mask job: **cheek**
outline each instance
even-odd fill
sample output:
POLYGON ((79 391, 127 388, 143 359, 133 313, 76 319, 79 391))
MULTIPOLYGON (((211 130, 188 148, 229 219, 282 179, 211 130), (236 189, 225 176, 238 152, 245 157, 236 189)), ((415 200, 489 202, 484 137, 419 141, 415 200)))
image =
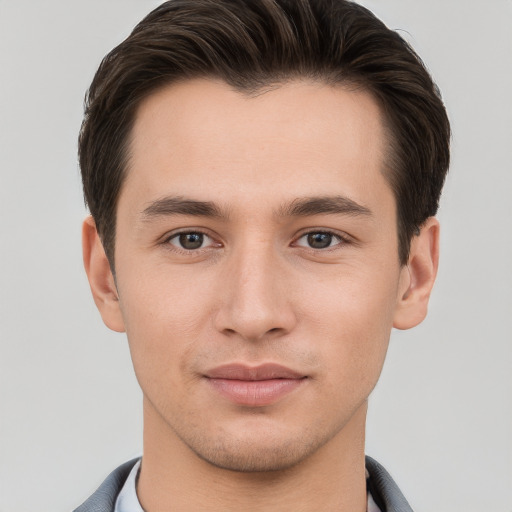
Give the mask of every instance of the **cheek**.
POLYGON ((211 304, 207 293, 193 282, 177 275, 169 276, 163 271, 145 272, 141 270, 135 279, 132 273, 126 273, 127 279, 123 280, 121 271, 118 278, 121 283, 120 300, 132 359, 137 377, 143 389, 151 385, 162 386, 166 381, 170 386, 177 385, 181 365, 188 360, 195 349, 198 340, 204 338, 203 332, 209 328, 209 323, 211 304))
POLYGON ((366 273, 355 268, 350 268, 332 275, 322 286, 309 287, 309 312, 303 311, 302 316, 311 328, 308 337, 313 337, 321 347, 328 370, 325 374, 334 376, 335 380, 343 382, 343 388, 353 387, 362 390, 372 389, 380 374, 387 350, 391 330, 396 299, 396 285, 395 272, 381 273, 366 273))

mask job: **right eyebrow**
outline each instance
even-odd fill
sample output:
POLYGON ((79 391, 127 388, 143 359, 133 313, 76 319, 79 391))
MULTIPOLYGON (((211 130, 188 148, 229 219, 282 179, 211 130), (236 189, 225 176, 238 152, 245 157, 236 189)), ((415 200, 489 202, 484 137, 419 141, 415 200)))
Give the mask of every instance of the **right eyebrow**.
POLYGON ((302 217, 326 214, 357 216, 364 216, 371 217, 372 213, 370 209, 362 205, 347 197, 346 196, 324 196, 297 198, 290 203, 282 206, 278 211, 278 216, 291 216, 302 217))
POLYGON ((148 221, 154 218, 175 215, 184 215, 206 217, 227 218, 227 213, 222 211, 220 207, 214 203, 209 201, 200 201, 191 199, 187 199, 179 196, 168 196, 151 202, 140 214, 143 221, 148 221))

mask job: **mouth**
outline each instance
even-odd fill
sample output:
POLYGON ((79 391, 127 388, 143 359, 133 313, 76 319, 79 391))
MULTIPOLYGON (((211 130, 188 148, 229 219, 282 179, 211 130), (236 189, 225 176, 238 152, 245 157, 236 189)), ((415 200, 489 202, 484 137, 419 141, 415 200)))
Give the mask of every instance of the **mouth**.
POLYGON ((218 367, 206 372, 205 377, 213 390, 236 405, 249 406, 253 407, 270 405, 278 401, 302 386, 307 379, 305 375, 278 364, 269 363, 257 366, 249 366, 241 364, 231 364, 218 367))

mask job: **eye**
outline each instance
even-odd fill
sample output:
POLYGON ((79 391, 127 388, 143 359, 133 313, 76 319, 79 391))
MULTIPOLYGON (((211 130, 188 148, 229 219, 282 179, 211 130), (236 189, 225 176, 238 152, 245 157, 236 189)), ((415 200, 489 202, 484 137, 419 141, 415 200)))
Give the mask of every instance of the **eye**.
POLYGON ((189 251, 200 249, 212 244, 213 240, 207 235, 201 232, 182 232, 174 235, 169 238, 167 242, 175 247, 189 251))
POLYGON ((329 232, 317 231, 319 232, 313 232, 307 233, 302 236, 297 240, 296 245, 304 247, 308 247, 314 249, 324 249, 339 245, 343 242, 342 237, 329 232))

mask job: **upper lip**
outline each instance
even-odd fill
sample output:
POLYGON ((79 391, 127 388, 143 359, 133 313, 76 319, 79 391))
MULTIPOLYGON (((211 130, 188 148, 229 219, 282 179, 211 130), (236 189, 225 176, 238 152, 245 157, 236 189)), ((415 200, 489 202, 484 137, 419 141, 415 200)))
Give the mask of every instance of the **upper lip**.
POLYGON ((260 364, 262 365, 253 366, 242 364, 228 364, 217 367, 206 372, 204 376, 214 379, 225 379, 236 380, 253 381, 277 379, 300 379, 306 376, 279 364, 272 363, 260 364))

